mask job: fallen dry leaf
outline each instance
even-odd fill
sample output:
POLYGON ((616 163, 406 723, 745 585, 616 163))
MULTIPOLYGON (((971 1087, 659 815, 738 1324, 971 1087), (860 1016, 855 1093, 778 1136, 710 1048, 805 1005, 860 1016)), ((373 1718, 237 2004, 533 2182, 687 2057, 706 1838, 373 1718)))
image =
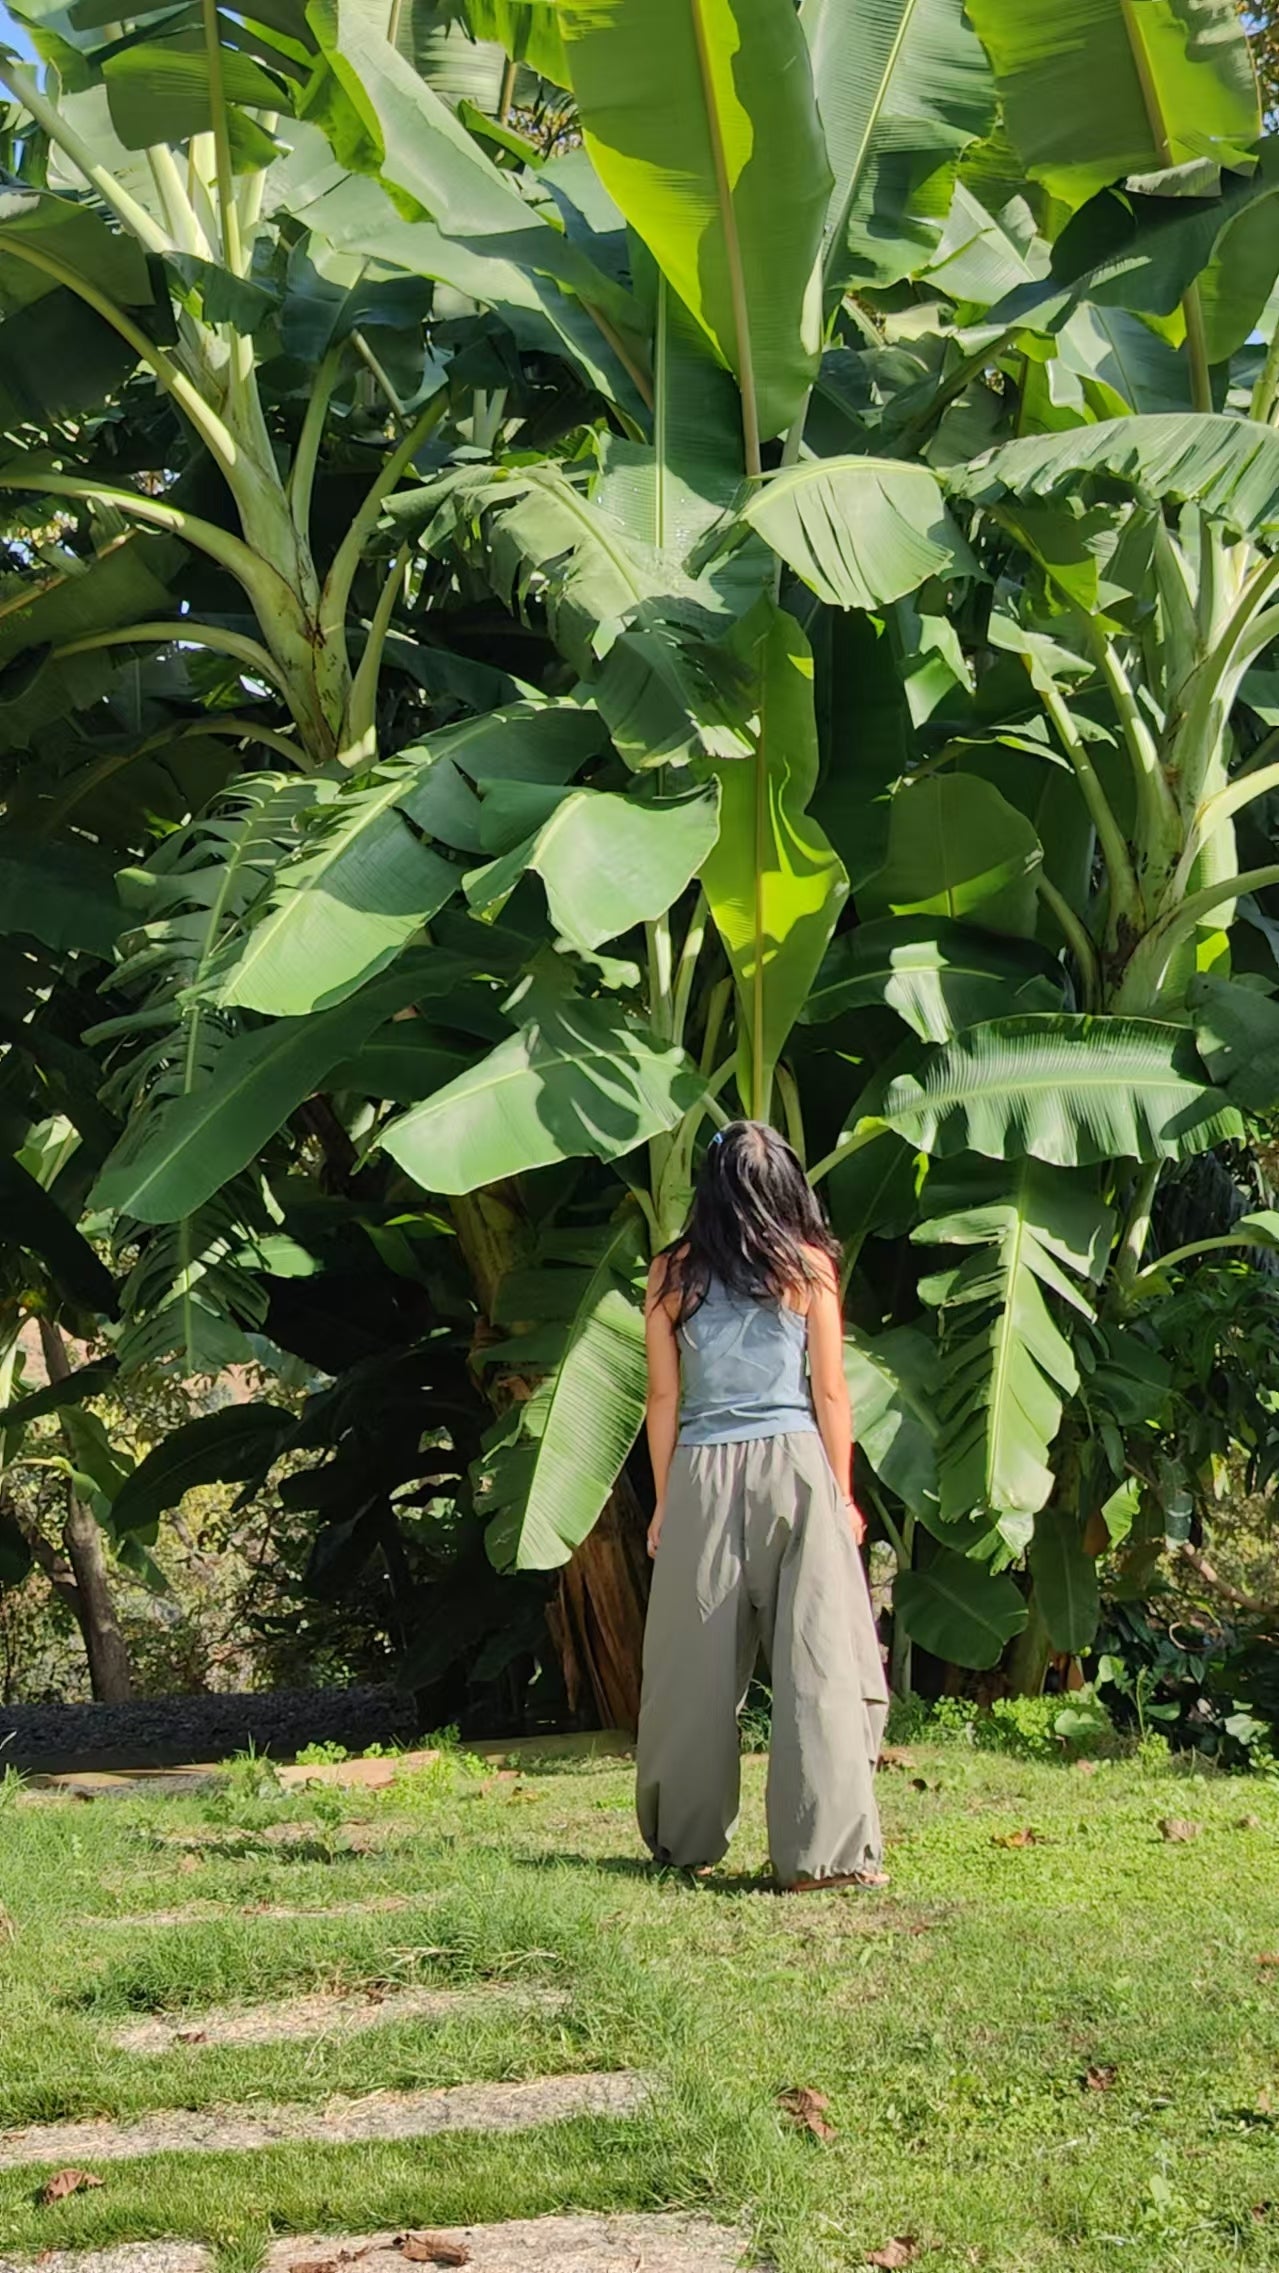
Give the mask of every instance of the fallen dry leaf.
POLYGON ((825 2118, 830 2103, 826 2095, 810 2087, 793 2087, 778 2094, 779 2105, 801 2127, 805 2128, 822 2140, 835 2136, 835 2129, 825 2118))
POLYGON ((1008 1849, 1019 1849, 1039 1843, 1039 1835, 1032 1829, 1028 1827, 1008 1833, 992 1835, 992 1843, 1008 1849))
POLYGON ((1109 2063, 1096 2063, 1089 2066, 1083 2078, 1084 2088, 1099 2092, 1109 2090, 1116 2080, 1117 2074, 1116 2065, 1109 2063))
POLYGON ((1255 1961, 1260 1968, 1279 1968, 1279 1951, 1259 1952, 1255 1961))
POLYGON ((11 1942, 15 1938, 16 1930, 11 1916, 5 1907, 0 1903, 0 1944, 11 1942))
POLYGON ((51 2177, 40 2190, 39 2201, 41 2205, 47 2206, 83 2190, 102 2187, 105 2183, 101 2176, 73 2168, 65 2168, 51 2177))
POLYGON ((1264 2200, 1251 2205, 1251 2217, 1258 2223, 1264 2222, 1272 2213, 1275 2207, 1274 2203, 1268 2200, 1264 2200))
POLYGON ((1197 1823, 1183 1819, 1168 1817, 1159 1819, 1158 1827, 1163 1839, 1170 1843, 1186 1843, 1196 1838, 1201 1834, 1202 1826, 1197 1823))
POLYGON ((207 2031, 202 2029, 190 2029, 176 2033, 176 2042, 182 2045, 197 2045, 207 2041, 207 2031))
POLYGON ((1254 1813, 1249 1813, 1236 1820, 1235 1828, 1241 1830, 1257 1830, 1262 1828, 1261 1818, 1254 1813))
POLYGON ((397 2237, 394 2246, 401 2255, 411 2262, 457 2267, 469 2264, 472 2254, 466 2244, 437 2233, 425 2232, 411 2232, 397 2237))
POLYGON ((899 2269, 914 2263, 922 2253, 922 2244, 916 2236, 908 2234, 892 2238, 881 2249, 868 2253, 865 2262, 870 2265, 886 2269, 899 2269))
POLYGON ((1091 1776, 1098 1772, 1099 1765, 1098 1761, 1090 1759, 1079 1759, 1074 1764, 1076 1771, 1081 1774, 1091 1776))
POLYGON ((290 2266, 289 2273, 338 2273, 338 2262, 336 2258, 294 2261, 290 2266))

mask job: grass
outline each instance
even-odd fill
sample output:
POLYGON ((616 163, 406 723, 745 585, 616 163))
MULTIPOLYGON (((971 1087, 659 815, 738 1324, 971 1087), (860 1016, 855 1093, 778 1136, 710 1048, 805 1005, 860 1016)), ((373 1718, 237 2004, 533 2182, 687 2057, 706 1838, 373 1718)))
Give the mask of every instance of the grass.
POLYGON ((894 1882, 884 1893, 777 1900, 748 1883, 764 1856, 761 1766, 747 1763, 747 1809, 730 1864, 701 1886, 641 1868, 626 1768, 600 1761, 482 1780, 457 1759, 384 1793, 279 1793, 259 1774, 207 1799, 0 1800, 0 1893, 13 1933, 0 1948, 0 2125, 243 2101, 287 2101, 599 2068, 651 2069, 663 2088, 635 2120, 582 2119, 519 2135, 446 2135, 418 2142, 148 2158, 104 2165, 102 2190, 39 2209, 36 2170, 0 2172, 0 2255, 172 2234, 212 2241, 228 2273, 250 2273, 274 2233, 493 2221, 573 2209, 692 2208, 739 2224, 784 2273, 837 2273, 898 2234, 919 2237, 922 2273, 980 2266, 990 2273, 1202 2273, 1279 2264, 1279 1968, 1256 1962, 1279 1948, 1279 1788, 1113 1760, 1091 1769, 1000 1757, 954 1741, 914 1746, 910 1763, 879 1778, 894 1882), (443 2021, 394 2023, 354 2037, 132 2057, 111 2048, 107 2031, 130 2016, 393 1982, 460 1985, 516 1980, 566 1992, 563 2009, 456 2013, 443 2021), (799 2084, 825 2092, 835 2135, 824 2143, 786 2120, 776 2095, 799 2084), (256 1903, 314 1910, 391 1894, 407 1906, 338 1918, 255 1915, 256 1903), (109 1922, 194 1906, 194 1922, 166 1926, 109 1922), (1160 1817, 1191 1818, 1200 1835, 1178 1844, 1160 1837, 1160 1817))

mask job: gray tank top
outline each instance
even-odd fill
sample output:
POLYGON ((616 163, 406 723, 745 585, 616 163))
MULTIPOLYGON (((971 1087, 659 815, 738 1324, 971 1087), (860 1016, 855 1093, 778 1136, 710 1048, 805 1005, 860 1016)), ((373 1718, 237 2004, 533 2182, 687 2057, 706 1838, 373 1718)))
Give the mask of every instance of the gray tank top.
POLYGON ((711 1445, 817 1431, 806 1370, 807 1319, 777 1301, 738 1296, 713 1278, 703 1303, 678 1330, 681 1358, 680 1445, 711 1445))

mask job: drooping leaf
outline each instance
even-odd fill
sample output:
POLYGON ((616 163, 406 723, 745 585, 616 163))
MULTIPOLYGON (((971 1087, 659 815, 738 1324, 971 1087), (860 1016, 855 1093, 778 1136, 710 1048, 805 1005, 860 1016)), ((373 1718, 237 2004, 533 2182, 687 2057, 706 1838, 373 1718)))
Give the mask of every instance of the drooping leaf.
POLYGON ((39 1258, 48 1270, 55 1286, 67 1299, 101 1315, 116 1315, 116 1287, 111 1275, 91 1245, 52 1196, 18 1160, 0 1153, 0 1221, 3 1225, 3 1245, 39 1258))
POLYGON ((986 931, 1030 938, 1035 932, 1042 848, 1030 822, 986 782, 967 775, 941 774, 900 782, 892 800, 885 866, 864 884, 858 896, 859 909, 868 920, 883 916, 970 917, 986 931))
POLYGON ((1077 491, 1081 477, 1096 473, 1123 484, 1140 497, 1194 503, 1238 533, 1264 537, 1279 527, 1279 435, 1246 420, 1205 413, 1193 416, 1148 416, 1113 419, 1066 432, 1008 443, 968 468, 953 469, 947 478, 952 493, 982 503, 996 503, 1002 496, 1047 497, 1066 487, 1077 491))
POLYGON ((587 1279, 545 1402, 539 1407, 537 1435, 526 1496, 503 1509, 490 1527, 486 1545, 498 1569, 552 1569, 564 1563, 595 1523, 643 1421, 646 1387, 642 1277, 647 1253, 643 1224, 629 1205, 587 1279))
POLYGON ((821 341, 820 283, 816 267, 830 182, 807 47, 789 0, 574 0, 559 9, 585 140, 602 181, 686 307, 705 330, 757 413, 759 434, 765 441, 791 424, 816 373, 821 341))
POLYGON ((856 1443, 887 1487, 915 1514, 923 1513, 937 1498, 937 1411, 942 1375, 935 1341, 916 1326, 894 1328, 872 1337, 855 1329, 845 1332, 844 1365, 852 1407, 856 1443))
POLYGON ((823 264, 828 290, 890 285, 915 272, 936 246, 948 215, 957 159, 967 146, 990 129, 994 90, 985 57, 962 12, 942 0, 803 0, 799 16, 810 46, 818 105, 835 182, 827 212, 823 264))
POLYGON ((941 1515, 949 1522, 975 1515, 1000 1524, 1011 1547, 1024 1546, 1023 1528, 1053 1491, 1050 1458, 1065 1399, 1078 1391, 1079 1375, 1070 1342, 1053 1311, 1050 1295, 1089 1319, 1093 1310, 1080 1286, 1099 1277, 1109 1250, 1114 1221, 1089 1178, 1026 1160, 1005 1171, 970 1162, 928 1181, 925 1219, 912 1234, 918 1243, 970 1250, 960 1264, 921 1284, 921 1294, 939 1308, 943 1383, 940 1404, 941 1515))
POLYGON ((993 1159, 1015 1159, 1026 1153, 1057 1166, 1085 1165, 1119 1157, 1147 1160, 1184 1157, 1244 1131, 1241 1116, 1209 1081, 1188 1030, 1150 1020, 1064 1013, 1018 1016, 974 1027, 928 1054, 919 1070, 891 1079, 875 1104, 875 1113, 915 1146, 943 1157, 969 1149, 993 1159))
POLYGON ((496 41, 516 61, 527 64, 530 70, 566 89, 571 82, 556 0, 464 0, 466 18, 476 39, 496 41))
POLYGON ((1009 1576, 993 1574, 983 1563, 940 1548, 925 1569, 898 1572, 893 1588, 894 1610, 913 1639, 940 1659, 979 1669, 996 1664, 1007 1642, 1024 1627, 1028 1615, 1025 1601, 1009 1576))
POLYGON ((127 919, 117 892, 111 864, 87 844, 72 839, 60 844, 29 843, 7 829, 0 836, 0 933, 30 936, 56 951, 77 950, 107 961, 127 919))
POLYGON ((671 1128, 702 1093, 702 1082, 681 1050, 657 1042, 615 1007, 602 1002, 549 1000, 529 1004, 532 1014, 516 1034, 442 1090, 390 1124, 379 1143, 425 1190, 462 1193, 556 1161, 590 1154, 605 1161, 621 1157, 661 1130, 671 1128))
POLYGON ((420 963, 408 957, 348 1001, 308 1017, 278 1019, 236 1036, 219 1051, 212 1077, 205 1084, 175 1096, 157 1112, 141 1112, 103 1168, 92 1193, 93 1204, 150 1223, 174 1223, 192 1214, 244 1168, 294 1109, 320 1085, 333 1066, 345 1058, 394 1011, 449 983, 448 965, 428 950, 420 963))
POLYGON ((171 1431, 135 1468, 114 1499, 112 1513, 113 1528, 122 1534, 147 1530, 167 1514, 177 1510, 184 1494, 196 1486, 217 1481, 243 1481, 269 1465, 273 1447, 281 1446, 296 1422, 287 1407, 264 1404, 235 1404, 199 1416, 171 1431))
POLYGON ((1054 1649, 1074 1655, 1088 1648, 1096 1632, 1101 1607, 1096 1559, 1084 1552, 1081 1528, 1072 1511, 1062 1507, 1044 1507, 1037 1516, 1028 1558, 1036 1599, 1054 1649))
POLYGON ((669 908, 704 863, 717 839, 719 802, 713 787, 677 801, 648 804, 609 792, 581 789, 564 794, 538 832, 466 877, 466 896, 477 912, 497 912, 528 868, 542 876, 552 921, 563 938, 588 951, 642 922, 654 921, 669 908))
POLYGON ((1061 968, 1044 951, 967 924, 913 915, 865 923, 833 940, 802 1015, 805 1023, 815 1024, 850 1010, 881 1002, 893 1010, 926 1042, 945 1042, 968 1026, 1020 1011, 1046 1011, 1062 1006, 1061 968))
POLYGON ((823 459, 780 470, 753 493, 743 508, 743 517, 827 605, 871 610, 904 597, 935 575, 963 574, 976 569, 966 544, 947 511, 936 477, 924 466, 874 458, 823 459))
POLYGON ((112 1356, 75 1368, 62 1380, 49 1382, 43 1387, 19 1398, 0 1410, 0 1432, 27 1425, 31 1421, 103 1393, 109 1386, 118 1371, 118 1361, 112 1356))
POLYGON ((757 690, 756 752, 751 759, 716 766, 721 795, 719 837, 701 872, 707 901, 732 967, 739 1000, 739 1087, 755 1118, 766 1115, 774 1068, 821 963, 848 887, 842 864, 808 811, 818 770, 811 650, 793 617, 763 601, 741 625, 736 644, 749 661, 757 690))
POLYGON ((1194 1012, 1198 1047, 1213 1080, 1241 1107, 1252 1112, 1269 1112, 1279 1101, 1279 1002, 1253 987, 1203 974, 1191 981, 1187 999, 1194 1012))
POLYGON ((1099 189, 1130 175, 1153 174, 1200 158, 1229 168, 1246 159, 1261 126, 1256 84, 1242 18, 1229 0, 1133 0, 1112 7, 1107 0, 969 0, 968 14, 992 61, 1008 133, 1031 174, 1056 199, 1074 208, 1099 189))

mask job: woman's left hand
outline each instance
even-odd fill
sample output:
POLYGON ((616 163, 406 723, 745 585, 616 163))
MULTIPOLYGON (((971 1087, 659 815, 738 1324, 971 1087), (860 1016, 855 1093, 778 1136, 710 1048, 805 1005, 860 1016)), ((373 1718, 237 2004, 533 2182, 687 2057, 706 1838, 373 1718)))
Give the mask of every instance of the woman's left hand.
POLYGON ((866 1523, 864 1517, 850 1496, 845 1503, 851 1526, 855 1543, 860 1548, 866 1537, 866 1523))

